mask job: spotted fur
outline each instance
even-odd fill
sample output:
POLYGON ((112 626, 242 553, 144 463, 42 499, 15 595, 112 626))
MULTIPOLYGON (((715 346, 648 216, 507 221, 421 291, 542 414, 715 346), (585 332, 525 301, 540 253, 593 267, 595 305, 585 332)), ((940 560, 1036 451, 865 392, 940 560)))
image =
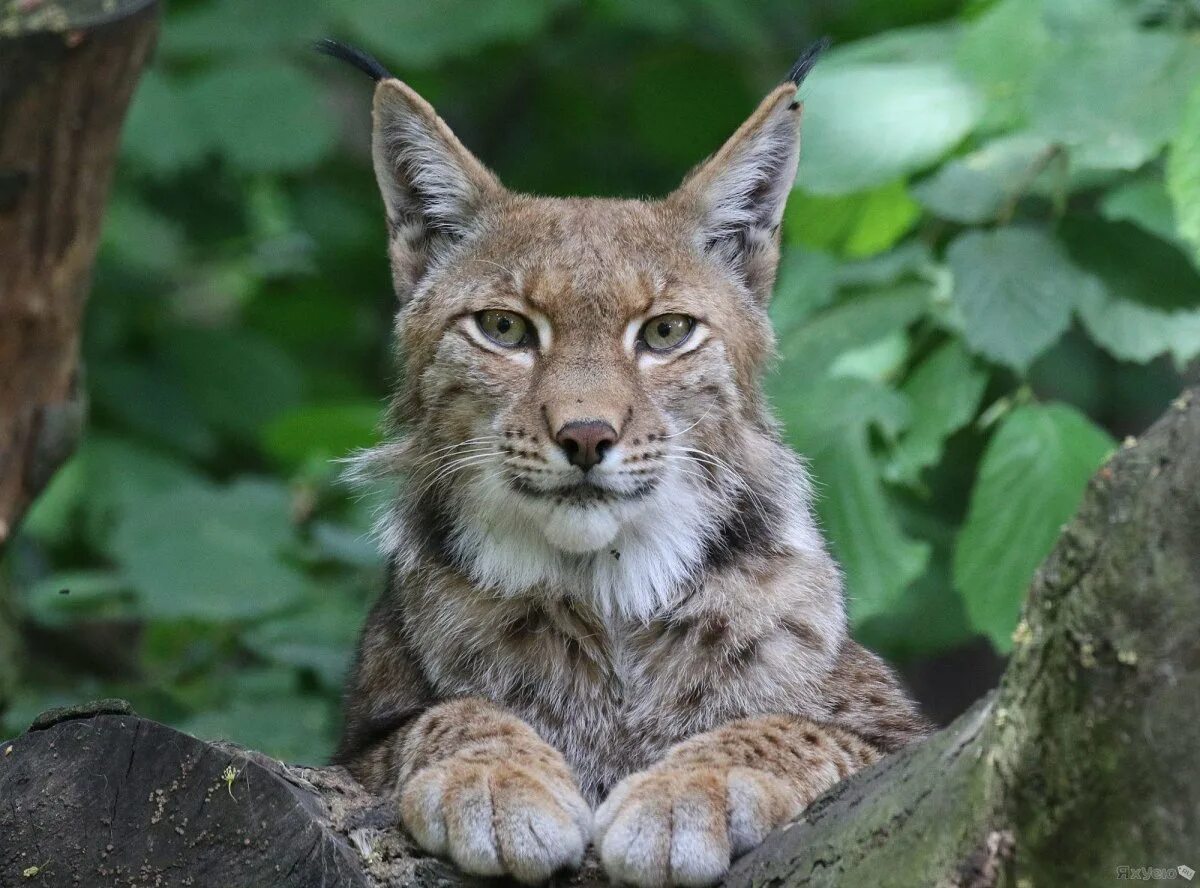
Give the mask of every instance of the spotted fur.
POLYGON ((774 343, 766 311, 778 261, 780 220, 797 164, 799 107, 792 82, 773 91, 731 139, 666 199, 655 201, 541 198, 511 193, 465 149, 427 103, 399 80, 382 79, 375 95, 375 163, 389 222, 389 250, 400 307, 395 327, 402 372, 391 410, 389 442, 361 458, 358 472, 395 478, 395 500, 379 527, 390 578, 363 631, 347 693, 344 733, 336 757, 374 790, 395 794, 404 822, 420 843, 475 873, 537 881, 577 863, 590 837, 613 878, 641 885, 709 885, 742 853, 844 776, 922 735, 927 726, 885 664, 848 638, 840 574, 813 520, 809 480, 802 463, 782 441, 760 385, 774 343), (565 424, 607 422, 617 440, 586 478, 554 441, 565 424), (472 318, 484 309, 506 309, 530 318, 538 347, 504 350, 482 337, 472 318), (672 353, 651 353, 637 345, 638 328, 649 318, 670 311, 698 319, 690 338, 672 353))

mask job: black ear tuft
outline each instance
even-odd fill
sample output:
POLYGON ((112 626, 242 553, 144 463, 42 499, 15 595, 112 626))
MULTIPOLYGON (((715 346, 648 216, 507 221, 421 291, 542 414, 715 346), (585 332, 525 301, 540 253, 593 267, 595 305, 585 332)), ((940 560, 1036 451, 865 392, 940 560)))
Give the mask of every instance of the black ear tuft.
POLYGON ((313 49, 318 52, 346 62, 365 73, 376 81, 393 78, 382 64, 368 53, 331 39, 324 38, 313 42, 313 49))
POLYGON ((789 70, 786 79, 799 87, 816 63, 820 55, 830 47, 832 41, 827 37, 822 37, 807 48, 789 70))

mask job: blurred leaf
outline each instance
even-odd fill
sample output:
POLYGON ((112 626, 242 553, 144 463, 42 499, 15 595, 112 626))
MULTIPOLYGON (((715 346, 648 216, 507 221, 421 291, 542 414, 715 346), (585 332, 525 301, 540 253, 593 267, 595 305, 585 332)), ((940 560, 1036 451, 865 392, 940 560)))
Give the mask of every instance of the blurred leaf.
POLYGON ((1088 480, 1115 444, 1109 436, 1072 408, 1061 404, 1033 405, 1020 406, 1006 417, 985 451, 966 521, 959 536, 954 559, 954 576, 973 626, 986 634, 1001 652, 1011 649, 1011 634, 1034 571, 1051 550, 1063 524, 1070 519, 1078 505, 1088 480))
POLYGON ((328 34, 329 16, 324 14, 327 4, 314 0, 258 0, 248 3, 243 0, 210 0, 202 4, 188 6, 171 15, 168 27, 164 29, 160 49, 166 56, 197 56, 206 58, 228 55, 250 55, 277 48, 303 50, 312 39, 328 34))
POLYGON ((312 670, 329 690, 340 691, 342 687, 358 633, 366 616, 366 607, 362 602, 349 600, 336 589, 325 590, 325 597, 296 614, 265 621, 244 635, 244 643, 257 653, 276 664, 312 670))
POLYGON ((828 372, 831 377, 848 376, 880 382, 886 381, 896 375, 908 357, 909 345, 908 336, 902 328, 892 332, 873 343, 843 352, 830 366, 828 372))
POLYGON ((202 126, 189 111, 184 91, 176 80, 155 69, 149 69, 141 79, 122 131, 122 155, 147 172, 157 175, 173 173, 192 167, 202 160, 207 150, 207 144, 202 126))
POLYGON ((314 522, 311 529, 313 547, 318 557, 329 559, 344 565, 359 568, 375 568, 381 565, 381 556, 369 532, 374 520, 365 522, 362 526, 349 526, 326 521, 314 522))
POLYGON ((912 540, 903 533, 879 479, 879 471, 869 447, 868 432, 875 425, 893 437, 908 421, 909 412, 905 397, 878 384, 849 376, 780 391, 772 397, 786 424, 789 439, 810 463, 818 494, 815 504, 834 551, 845 572, 847 596, 852 618, 857 622, 889 609, 924 568, 929 554, 929 545, 912 540))
POLYGON ((789 246, 783 246, 776 285, 769 308, 770 314, 777 336, 787 335, 814 312, 828 305, 835 298, 834 275, 837 265, 836 260, 826 253, 789 246))
POLYGON ((839 64, 886 63, 918 63, 943 62, 952 60, 960 29, 953 23, 941 23, 898 28, 862 38, 838 47, 832 58, 839 64))
POLYGON ((185 264, 184 235, 178 223, 151 208, 143 202, 118 190, 110 201, 105 211, 101 244, 102 256, 110 257, 126 266, 143 272, 169 276, 185 264))
POLYGON ((295 408, 301 403, 303 392, 302 372, 291 356, 269 341, 245 330, 229 329, 214 330, 181 328, 171 331, 164 352, 165 362, 172 368, 200 414, 212 428, 243 440, 254 441, 260 429, 277 416, 295 408))
POLYGON ((1200 272, 1176 246, 1150 234, 1138 226, 1125 222, 1106 222, 1096 218, 1068 217, 1063 222, 1060 232, 1073 260, 1101 281, 1111 296, 1159 309, 1173 310, 1200 306, 1200 272))
POLYGON ((859 191, 889 182, 930 165, 953 147, 973 128, 984 108, 979 94, 948 65, 924 63, 819 65, 800 91, 804 102, 803 144, 798 180, 805 190, 818 194, 842 194, 859 191))
POLYGON ((1171 144, 1167 159, 1166 174, 1167 186, 1178 222, 1179 234, 1193 247, 1195 260, 1200 263, 1200 86, 1196 86, 1187 101, 1182 123, 1171 144))
POLYGON ((272 613, 302 598, 304 591, 304 578, 281 559, 283 547, 292 540, 289 494, 281 485, 260 481, 244 480, 225 488, 171 490, 145 501, 139 509, 125 516, 115 531, 112 550, 138 594, 145 614, 156 619, 236 620, 272 613))
POLYGON ((1089 292, 1078 299, 1077 312, 1089 335, 1113 356, 1121 360, 1145 363, 1164 353, 1170 354, 1180 368, 1200 353, 1200 310, 1164 311, 1102 292, 1089 292))
POLYGON ((90 379, 90 392, 95 403, 109 413, 130 430, 193 457, 203 459, 213 454, 217 442, 211 430, 196 413, 186 393, 177 380, 158 368, 143 364, 115 360, 92 368, 90 379))
POLYGON ((1038 165, 1051 149, 1044 139, 1026 135, 1014 135, 998 139, 973 152, 944 164, 931 176, 916 184, 912 190, 914 197, 929 211, 942 218, 969 224, 979 224, 995 220, 1007 204, 1017 198, 1022 190, 1028 188, 1038 165))
POLYGON ((202 131, 205 147, 216 151, 238 170, 245 172, 295 172, 309 168, 327 154, 334 144, 337 133, 329 114, 320 99, 320 91, 308 74, 279 60, 222 63, 194 77, 183 90, 186 108, 202 131))
POLYGON ((957 64, 985 94, 988 103, 983 125, 990 130, 1009 128, 1021 123, 1026 113, 1026 98, 1046 64, 1051 47, 1051 36, 1042 16, 1043 0, 999 0, 966 27, 957 52, 957 64))
POLYGON ((440 0, 435 4, 405 0, 359 0, 346 6, 344 13, 346 25, 354 36, 396 62, 398 68, 426 67, 445 60, 475 52, 492 43, 528 40, 548 25, 552 15, 565 5, 564 0, 510 0, 504 3, 493 3, 486 0, 440 0))
MULTIPOLYGON (((180 729, 201 739, 230 741, 284 761, 316 766, 328 760, 333 740, 333 707, 329 699, 293 692, 289 693, 270 693, 248 699, 243 695, 235 696, 224 708, 199 713, 181 724, 180 729)), ((234 805, 251 794, 250 788, 239 776, 228 790, 223 786, 213 797, 212 805, 234 805)))
POLYGON ((44 626, 65 626, 78 619, 118 618, 130 618, 136 615, 129 582, 117 572, 106 570, 86 570, 82 571, 56 573, 30 586, 23 595, 23 611, 30 618, 44 626))
POLYGON ((1153 158, 1176 130, 1185 96, 1200 75, 1200 49, 1173 34, 1129 30, 1075 36, 1061 51, 1055 51, 1042 70, 1029 99, 1031 129, 1036 134, 1067 147, 1073 164, 1102 169, 1133 169, 1153 158))
POLYGON ((950 341, 938 348, 919 365, 901 388, 912 405, 912 422, 894 449, 885 474, 889 480, 911 484, 915 483, 921 470, 936 463, 940 459, 944 442, 950 435, 970 422, 974 416, 987 383, 987 375, 970 356, 958 341, 950 341))
POLYGON ((853 258, 867 257, 887 250, 909 231, 919 218, 920 208, 909 194, 903 181, 897 181, 872 190, 844 196, 826 196, 810 194, 798 188, 792 193, 787 206, 784 223, 786 240, 815 249, 840 253, 853 258))
POLYGON ((962 599, 955 590, 950 574, 948 559, 939 557, 936 550, 924 572, 905 589, 904 594, 891 602, 887 608, 855 628, 855 637, 875 649, 887 649, 890 658, 903 660, 934 655, 968 641, 977 634, 966 616, 962 599))
POLYGON ((947 262, 954 276, 953 296, 965 319, 964 338, 973 351, 1022 372, 1067 329, 1078 292, 1100 286, 1090 275, 1075 266, 1056 242, 1040 231, 1026 228, 1007 228, 990 231, 970 231, 959 236, 947 250, 947 262))
POLYGON ((1172 202, 1162 180, 1157 176, 1143 175, 1114 188, 1104 195, 1099 206, 1104 218, 1114 222, 1128 221, 1138 225, 1147 232, 1167 241, 1175 241, 1178 235, 1172 202))
POLYGON ((89 435, 82 446, 78 458, 85 487, 81 504, 83 527, 87 540, 99 550, 105 551, 114 528, 125 515, 139 508, 143 501, 164 492, 204 487, 206 482, 193 469, 182 462, 128 440, 100 435, 89 435))
POLYGON ((263 435, 263 446, 272 457, 283 465, 294 468, 311 459, 330 460, 344 457, 356 450, 371 446, 379 440, 378 428, 382 415, 382 405, 371 402, 305 406, 280 416, 269 424, 263 435))
POLYGON ((816 379, 810 385, 782 387, 772 392, 771 399, 777 411, 784 421, 788 438, 806 456, 840 443, 848 433, 874 426, 882 431, 886 437, 895 438, 911 421, 911 407, 905 395, 875 381, 849 376, 816 379))
POLYGON ((779 349, 782 359, 772 376, 772 381, 778 388, 805 384, 819 376, 844 352, 871 344, 915 321, 929 304, 929 289, 921 284, 908 284, 857 297, 838 304, 814 316, 780 340, 779 349))
POLYGON ((857 261, 844 262, 836 269, 835 280, 839 287, 881 287, 895 284, 906 278, 926 278, 935 266, 929 247, 921 241, 910 239, 888 253, 857 261))

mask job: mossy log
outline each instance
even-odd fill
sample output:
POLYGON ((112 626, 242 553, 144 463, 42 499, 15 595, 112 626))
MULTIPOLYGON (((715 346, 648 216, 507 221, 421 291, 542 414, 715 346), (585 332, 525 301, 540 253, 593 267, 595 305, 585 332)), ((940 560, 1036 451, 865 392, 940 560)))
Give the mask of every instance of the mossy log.
MULTIPOLYGON (((1107 884, 1142 867, 1158 867, 1165 878, 1182 864, 1200 869, 1200 451, 1200 394, 1188 393, 1139 441, 1127 444, 1095 475, 1079 511, 1035 579, 1001 687, 944 730, 842 783, 733 867, 727 886, 1018 886, 1107 884)), ((342 769, 289 766, 231 745, 203 742, 130 713, 126 704, 111 702, 44 715, 28 732, 0 747, 0 885, 20 885, 29 871, 38 885, 453 886, 480 883, 417 851, 399 829, 393 802, 364 792, 342 769)), ((560 883, 580 886, 604 883, 594 863, 560 883)))

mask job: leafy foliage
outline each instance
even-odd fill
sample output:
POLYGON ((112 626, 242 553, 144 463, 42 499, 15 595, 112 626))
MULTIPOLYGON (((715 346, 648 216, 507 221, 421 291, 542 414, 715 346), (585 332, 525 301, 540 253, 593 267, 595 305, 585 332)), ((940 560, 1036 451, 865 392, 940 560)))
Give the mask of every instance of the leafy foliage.
POLYGON ((812 35, 832 32, 838 43, 806 84, 801 172, 783 223, 784 261, 773 307, 781 357, 767 386, 791 441, 812 463, 821 518, 845 572, 856 633, 894 658, 922 657, 984 635, 1005 650, 1027 581, 1115 438, 1137 431, 1180 389, 1182 366, 1200 353, 1200 22, 1191 6, 1121 0, 935 0, 830 4, 712 0, 470 3, 183 0, 170 5, 158 59, 141 84, 127 126, 84 337, 93 422, 85 444, 38 503, 2 568, 18 595, 31 653, 4 725, 14 732, 40 707, 88 696, 124 695, 146 714, 298 759, 320 760, 330 748, 339 687, 358 625, 383 576, 367 534, 378 498, 358 499, 337 483, 335 459, 372 442, 388 380, 391 298, 383 247, 384 226, 367 159, 369 84, 306 51, 308 38, 333 33, 365 44, 435 103, 459 132, 512 186, 547 193, 663 193, 738 123, 812 35))

